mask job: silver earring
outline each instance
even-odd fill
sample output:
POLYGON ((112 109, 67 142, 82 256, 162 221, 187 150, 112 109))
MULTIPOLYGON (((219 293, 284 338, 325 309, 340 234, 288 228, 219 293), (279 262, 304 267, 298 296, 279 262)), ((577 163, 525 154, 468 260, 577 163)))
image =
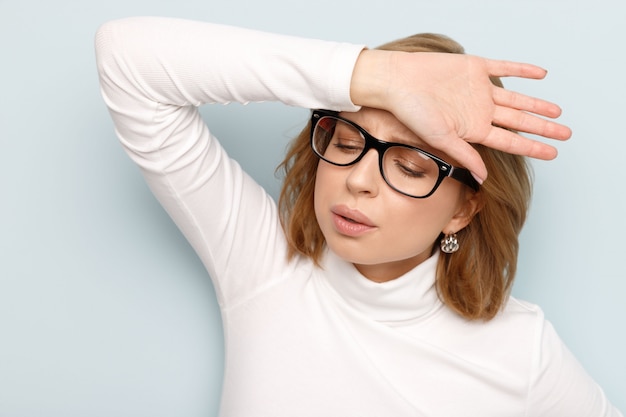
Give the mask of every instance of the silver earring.
POLYGON ((444 238, 440 242, 442 252, 449 254, 454 253, 459 249, 459 242, 457 238, 455 233, 450 234, 446 234, 444 238))

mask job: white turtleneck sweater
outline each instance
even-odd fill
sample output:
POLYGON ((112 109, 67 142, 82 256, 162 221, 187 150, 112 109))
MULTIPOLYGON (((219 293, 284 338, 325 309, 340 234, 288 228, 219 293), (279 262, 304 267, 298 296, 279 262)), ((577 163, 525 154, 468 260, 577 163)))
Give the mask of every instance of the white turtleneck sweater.
POLYGON ((118 136, 130 156, 140 167, 151 189, 193 246, 212 277, 223 316, 226 358, 221 414, 225 416, 342 416, 478 416, 577 417, 620 416, 556 335, 537 307, 511 298, 502 312, 490 322, 464 320, 441 303, 434 288, 437 254, 398 279, 383 284, 368 281, 353 266, 327 251, 319 268, 306 258, 286 262, 287 244, 280 225, 274 201, 229 158, 203 122, 196 108, 199 104, 273 100, 308 108, 356 110, 349 97, 350 76, 362 46, 301 39, 195 22, 155 18, 137 18, 108 23, 99 30, 96 41, 102 93, 112 115, 118 136))

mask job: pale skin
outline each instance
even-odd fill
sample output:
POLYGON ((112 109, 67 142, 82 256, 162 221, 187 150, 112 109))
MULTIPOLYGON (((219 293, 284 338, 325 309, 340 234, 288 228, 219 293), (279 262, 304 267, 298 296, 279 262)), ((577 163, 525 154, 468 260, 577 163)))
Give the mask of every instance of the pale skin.
POLYGON ((556 104, 507 90, 490 84, 489 76, 543 79, 547 71, 535 65, 505 61, 491 60, 469 55, 438 53, 413 53, 373 50, 364 50, 358 59, 353 73, 350 92, 352 100, 357 105, 387 110, 412 131, 434 148, 441 150, 471 171, 475 178, 481 183, 487 178, 487 170, 479 155, 467 142, 478 143, 506 152, 547 160, 556 158, 557 150, 551 145, 522 136, 497 126, 501 126, 551 139, 564 140, 571 136, 571 129, 546 118, 560 117, 561 109, 556 104))

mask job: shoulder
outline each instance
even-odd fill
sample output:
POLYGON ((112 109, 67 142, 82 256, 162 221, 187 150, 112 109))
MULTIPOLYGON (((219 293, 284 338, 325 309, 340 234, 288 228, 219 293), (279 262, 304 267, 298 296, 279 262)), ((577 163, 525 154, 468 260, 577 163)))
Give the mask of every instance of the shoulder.
POLYGON ((479 362, 487 361, 499 362, 501 366, 504 362, 515 367, 520 366, 519 373, 523 368, 527 369, 541 345, 541 340, 546 322, 542 309, 536 305, 510 297, 501 311, 492 320, 469 320, 459 315, 452 310, 444 307, 429 321, 423 324, 431 339, 435 343, 458 351, 459 356, 473 356, 473 360, 479 362))
POLYGON ((545 316, 541 307, 535 304, 510 296, 504 305, 502 310, 493 320, 514 321, 519 321, 531 325, 544 322, 545 320, 545 316))
MULTIPOLYGON (((458 354, 473 362, 479 363, 488 368, 494 367, 519 376, 526 375, 541 347, 541 341, 546 321, 542 309, 536 305, 510 297, 501 311, 492 320, 468 320, 460 316, 449 309, 444 309, 436 320, 432 323, 430 327, 446 328, 443 343, 447 346, 458 346, 458 354)), ((434 330, 439 333, 444 333, 444 330, 434 330)))
POLYGON ((543 311, 538 305, 510 296, 501 311, 490 321, 485 323, 486 327, 493 331, 504 334, 511 339, 530 348, 529 344, 537 345, 546 322, 545 316, 543 311))

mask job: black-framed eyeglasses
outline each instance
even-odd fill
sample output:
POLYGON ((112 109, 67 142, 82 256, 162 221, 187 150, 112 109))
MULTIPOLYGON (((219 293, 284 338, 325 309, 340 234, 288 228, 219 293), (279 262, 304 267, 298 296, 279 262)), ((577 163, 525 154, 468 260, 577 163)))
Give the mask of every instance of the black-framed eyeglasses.
POLYGON ((386 142, 376 138, 356 123, 339 116, 337 112, 325 110, 313 110, 311 120, 311 147, 315 154, 324 161, 337 166, 348 166, 358 163, 370 149, 375 149, 379 156, 379 166, 382 177, 391 188, 402 194, 415 198, 426 198, 433 194, 446 176, 452 178, 468 186, 477 192, 479 185, 467 169, 453 166, 436 156, 419 148, 400 143, 386 142))

